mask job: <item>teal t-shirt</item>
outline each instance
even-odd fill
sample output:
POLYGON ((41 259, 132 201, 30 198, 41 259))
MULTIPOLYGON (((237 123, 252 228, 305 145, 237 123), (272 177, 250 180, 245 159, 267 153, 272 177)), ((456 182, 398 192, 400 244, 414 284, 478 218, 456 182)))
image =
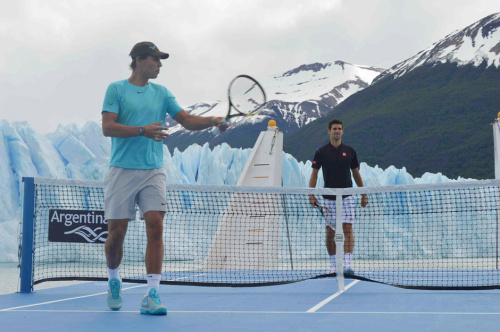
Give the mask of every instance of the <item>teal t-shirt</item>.
MULTIPOLYGON (((122 124, 130 126, 145 126, 149 124, 161 121, 165 122, 167 113, 171 117, 182 110, 172 93, 163 86, 149 82, 146 86, 142 87, 136 86, 130 83, 128 79, 112 83, 108 87, 104 100, 102 112, 112 112, 118 115, 116 122, 122 124)), ((112 137, 112 142, 110 166, 133 169, 154 169, 163 167, 163 143, 152 140, 143 136, 123 138, 112 137)))

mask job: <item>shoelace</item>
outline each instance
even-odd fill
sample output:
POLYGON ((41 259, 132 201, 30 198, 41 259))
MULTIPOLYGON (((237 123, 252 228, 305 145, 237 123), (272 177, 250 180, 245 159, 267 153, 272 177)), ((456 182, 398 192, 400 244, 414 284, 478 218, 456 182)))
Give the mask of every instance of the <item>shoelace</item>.
POLYGON ((150 295, 151 298, 156 304, 161 305, 161 303, 158 292, 157 293, 156 289, 153 289, 153 290, 150 295))
POLYGON ((113 299, 118 299, 119 295, 120 287, 119 288, 119 283, 115 282, 112 282, 110 288, 111 286, 111 291, 113 299))

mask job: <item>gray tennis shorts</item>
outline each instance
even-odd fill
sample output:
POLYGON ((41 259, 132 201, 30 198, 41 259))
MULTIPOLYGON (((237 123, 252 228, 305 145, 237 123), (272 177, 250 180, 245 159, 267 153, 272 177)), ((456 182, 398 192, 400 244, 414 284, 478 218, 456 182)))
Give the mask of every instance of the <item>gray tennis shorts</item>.
POLYGON ((145 212, 152 211, 166 211, 166 173, 163 168, 153 169, 128 169, 111 166, 107 174, 105 180, 106 185, 104 202, 105 204, 105 219, 110 220, 123 219, 136 220, 136 203, 139 208, 140 216, 142 220, 145 212))
MULTIPOLYGON (((342 199, 342 223, 348 223, 352 224, 354 222, 354 218, 355 202, 353 196, 349 196, 342 199)), ((325 205, 332 213, 333 217, 328 217, 325 221, 327 226, 331 226, 336 227, 336 200, 325 199, 325 205)))

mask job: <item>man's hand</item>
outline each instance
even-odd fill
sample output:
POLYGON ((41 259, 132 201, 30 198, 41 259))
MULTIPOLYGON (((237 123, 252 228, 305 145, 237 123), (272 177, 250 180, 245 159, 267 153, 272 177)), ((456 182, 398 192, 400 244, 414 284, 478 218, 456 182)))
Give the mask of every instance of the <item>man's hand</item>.
POLYGON ((366 194, 362 194, 361 202, 360 203, 362 207, 366 207, 368 203, 368 198, 366 194))
POLYGON ((144 132, 143 136, 154 140, 160 142, 158 141, 163 141, 165 138, 169 136, 166 132, 163 132, 163 130, 168 130, 168 127, 164 127, 160 125, 164 122, 162 121, 156 123, 152 123, 144 127, 144 132))
POLYGON ((317 207, 315 206, 319 203, 318 202, 317 198, 313 195, 311 195, 313 194, 309 195, 309 199, 310 203, 313 207, 317 207))
POLYGON ((221 131, 225 131, 229 126, 231 122, 229 121, 225 124, 221 124, 224 122, 225 118, 223 117, 214 117, 214 126, 218 128, 221 131))

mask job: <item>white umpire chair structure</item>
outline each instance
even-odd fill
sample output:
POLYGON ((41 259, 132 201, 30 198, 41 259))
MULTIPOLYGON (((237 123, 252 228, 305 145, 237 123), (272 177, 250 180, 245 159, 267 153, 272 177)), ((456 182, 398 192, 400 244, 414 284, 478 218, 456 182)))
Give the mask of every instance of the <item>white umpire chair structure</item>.
MULTIPOLYGON (((207 271, 214 270, 273 270, 278 268, 279 230, 281 203, 281 198, 279 194, 253 195, 234 193, 231 198, 216 232, 213 242, 204 260, 202 269, 207 271)), ((283 134, 276 125, 275 120, 269 120, 267 131, 261 132, 256 142, 236 186, 282 187, 282 166, 283 134)))

